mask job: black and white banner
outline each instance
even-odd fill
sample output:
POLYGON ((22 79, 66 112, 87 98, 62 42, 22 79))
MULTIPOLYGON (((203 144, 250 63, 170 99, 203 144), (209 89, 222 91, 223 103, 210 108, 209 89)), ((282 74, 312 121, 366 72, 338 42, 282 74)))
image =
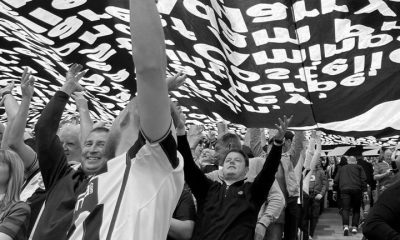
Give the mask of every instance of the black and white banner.
MULTIPOLYGON (((189 77, 187 83, 172 94, 185 108, 190 123, 211 126, 222 118, 237 124, 239 131, 241 126, 254 127, 273 127, 278 116, 295 114, 293 125, 299 129, 319 128, 331 133, 353 136, 388 136, 400 133, 400 20, 400 0, 302 0, 298 1, 282 0, 248 0, 244 1, 222 0, 158 0, 158 6, 165 31, 168 62, 168 75, 183 69, 189 77)), ((34 124, 40 111, 63 82, 67 66, 72 63, 79 63, 90 69, 83 82, 94 118, 109 121, 124 107, 132 92, 136 91, 130 38, 128 0, 0 0, 0 83, 3 87, 12 78, 18 82, 24 66, 30 67, 37 79, 30 124, 34 124)), ((75 108, 73 104, 67 106, 67 111, 75 114, 75 108)))

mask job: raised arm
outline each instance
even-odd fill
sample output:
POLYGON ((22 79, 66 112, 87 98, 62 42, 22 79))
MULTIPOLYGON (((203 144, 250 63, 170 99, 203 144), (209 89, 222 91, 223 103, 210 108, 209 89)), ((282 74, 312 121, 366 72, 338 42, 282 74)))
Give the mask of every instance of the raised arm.
POLYGON ((8 141, 10 137, 10 132, 11 126, 15 118, 18 107, 18 104, 12 95, 12 90, 14 87, 14 81, 10 83, 5 87, 0 90, 0 95, 1 99, 0 101, 0 105, 4 105, 6 111, 7 117, 7 124, 4 129, 3 134, 1 145, 1 149, 5 149, 9 148, 8 143, 8 141))
POLYGON ((72 94, 73 99, 75 100, 76 106, 79 112, 80 120, 80 143, 82 147, 84 143, 91 130, 93 129, 93 122, 90 116, 90 112, 88 106, 88 102, 86 98, 84 96, 82 92, 76 92, 72 94))
POLYGON ((292 117, 288 118, 285 115, 283 122, 279 117, 279 125, 275 124, 279 132, 275 135, 275 139, 272 148, 267 157, 263 167, 261 171, 257 176, 252 184, 251 189, 252 196, 256 204, 260 206, 262 205, 272 185, 275 180, 275 175, 279 165, 282 153, 282 147, 284 135, 291 121, 292 117))
POLYGON ((298 161, 299 161, 300 155, 303 148, 303 142, 305 138, 304 136, 304 132, 302 131, 295 131, 295 133, 292 145, 289 153, 291 157, 291 160, 293 164, 293 166, 296 166, 298 161))
POLYGON ((10 127, 10 133, 8 143, 9 147, 17 153, 21 158, 24 164, 25 168, 29 172, 33 171, 37 169, 37 163, 35 163, 36 155, 32 148, 25 144, 24 140, 24 136, 29 110, 30 103, 34 92, 34 82, 35 80, 28 71, 26 67, 21 79, 21 83, 20 88, 21 88, 22 98, 21 103, 14 118, 13 122, 10 127))
POLYGON ((67 73, 66 81, 59 91, 56 92, 42 112, 35 127, 37 146, 37 151, 40 169, 46 189, 48 189, 60 178, 65 174, 68 169, 68 165, 64 150, 57 135, 56 135, 65 105, 68 101, 71 94, 76 91, 82 91, 82 88, 78 82, 86 72, 79 72, 83 67, 74 63, 67 73))
POLYGON ((186 135, 185 124, 185 117, 176 107, 173 103, 171 107, 172 112, 172 116, 175 124, 178 127, 176 128, 178 141, 178 150, 181 154, 184 160, 184 173, 185 181, 189 186, 195 197, 199 202, 206 197, 208 190, 212 183, 212 181, 208 179, 200 169, 195 163, 191 152, 189 143, 186 135))
POLYGON ((166 66, 165 39, 158 11, 154 0, 130 0, 130 15, 133 56, 134 63, 136 68, 137 97, 138 101, 137 107, 140 120, 140 125, 143 132, 150 141, 157 141, 165 135, 170 126, 171 120, 166 78, 166 66))

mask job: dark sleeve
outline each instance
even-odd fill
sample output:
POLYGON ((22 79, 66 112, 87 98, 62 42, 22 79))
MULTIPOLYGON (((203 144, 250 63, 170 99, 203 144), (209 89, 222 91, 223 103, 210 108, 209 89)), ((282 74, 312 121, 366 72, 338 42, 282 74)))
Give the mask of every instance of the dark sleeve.
POLYGON ((328 184, 328 180, 327 175, 325 172, 326 171, 320 171, 321 182, 322 186, 320 194, 323 196, 325 195, 328 184))
POLYGON ((196 212, 194 202, 191 193, 187 190, 184 189, 181 195, 177 206, 174 212, 172 217, 175 219, 183 221, 190 220, 195 221, 196 216, 196 212))
POLYGON ((260 206, 264 203, 270 189, 275 179, 275 175, 279 166, 282 153, 282 145, 278 146, 274 143, 272 148, 267 157, 262 169, 255 179, 251 186, 251 192, 253 201, 259 206, 260 206))
POLYGON ((368 188, 367 187, 367 180, 366 175, 364 169, 360 166, 359 165, 360 171, 360 175, 362 187, 362 192, 366 192, 368 188))
POLYGON ((194 162, 188 141, 186 135, 182 136, 178 136, 178 151, 182 154, 184 161, 184 171, 185 181, 189 186, 198 202, 199 201, 205 198, 210 187, 213 182, 207 178, 194 162))
POLYGON ((400 217, 400 185, 396 183, 395 188, 390 188, 383 192, 378 201, 374 203, 374 207, 370 210, 363 228, 363 232, 367 239, 372 240, 400 240, 400 233, 398 232, 399 226, 396 231, 392 226, 398 226, 398 222, 400 217))
POLYGON ((338 191, 339 187, 339 181, 340 169, 338 169, 335 175, 333 189, 334 191, 338 191))
POLYGON ((56 135, 64 109, 69 97, 65 92, 57 91, 51 99, 42 112, 35 127, 37 151, 40 169, 46 189, 50 189, 61 177, 65 175, 68 169, 68 163, 61 143, 57 135, 56 135))
POLYGON ((0 224, 0 232, 1 232, 9 236, 13 239, 15 239, 17 235, 22 235, 26 234, 30 216, 30 208, 27 203, 21 202, 19 202, 12 206, 8 214, 7 215, 0 224))

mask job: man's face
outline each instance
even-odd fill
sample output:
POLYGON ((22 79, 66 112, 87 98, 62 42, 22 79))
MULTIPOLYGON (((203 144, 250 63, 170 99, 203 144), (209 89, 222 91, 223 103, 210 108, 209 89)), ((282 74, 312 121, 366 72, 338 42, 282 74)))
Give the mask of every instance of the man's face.
POLYGON ((60 132, 59 137, 64 150, 68 162, 73 162, 71 161, 79 162, 81 153, 81 148, 78 134, 79 134, 74 128, 73 126, 65 126, 60 132))
POLYGON ((244 157, 239 153, 235 152, 230 152, 226 157, 223 166, 223 174, 225 179, 228 180, 232 180, 236 181, 240 180, 245 177, 246 173, 247 175, 248 167, 247 168, 246 165, 244 157))
POLYGON ((99 131, 91 132, 87 138, 83 147, 82 152, 82 161, 81 161, 84 171, 90 174, 93 174, 97 172, 102 168, 106 161, 106 159, 104 156, 104 147, 107 140, 108 134, 107 132, 99 131))
POLYGON ((389 149, 387 149, 384 153, 384 159, 386 162, 390 162, 391 160, 392 151, 389 149))
POLYGON ((224 158, 226 154, 229 150, 230 149, 226 147, 218 141, 217 142, 215 146, 215 152, 214 157, 218 164, 220 165, 224 162, 224 158))

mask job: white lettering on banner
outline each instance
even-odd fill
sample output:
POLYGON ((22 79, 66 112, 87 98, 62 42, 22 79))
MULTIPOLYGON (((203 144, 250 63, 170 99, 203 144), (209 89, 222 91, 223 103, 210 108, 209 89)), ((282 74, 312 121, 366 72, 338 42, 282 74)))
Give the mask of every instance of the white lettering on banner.
POLYGON ((0 63, 2 63, 6 65, 11 64, 18 64, 18 61, 12 60, 13 59, 8 60, 4 59, 5 58, 0 57, 0 63))
POLYGON ((60 10, 64 10, 74 8, 82 5, 86 3, 86 0, 53 0, 52 2, 52 6, 57 9, 60 10))
POLYGON ((90 62, 86 62, 86 64, 88 67, 92 67, 93 68, 101 71, 105 71, 107 72, 111 70, 112 69, 111 65, 107 64, 103 62, 88 61, 90 62))
POLYGON ((219 17, 220 18, 224 17, 221 15, 224 15, 228 20, 230 24, 230 28, 234 31, 240 33, 244 33, 248 32, 248 30, 240 9, 235 8, 231 8, 224 6, 221 7, 216 0, 211 0, 211 5, 219 17))
POLYGON ((395 17, 396 17, 395 11, 394 13, 383 0, 369 0, 369 5, 366 6, 358 11, 355 12, 355 14, 357 14, 370 13, 375 11, 379 11, 380 14, 384 16, 395 17))
POLYGON ((243 48, 247 46, 246 37, 245 35, 242 35, 233 31, 227 26, 225 22, 220 19, 218 20, 220 25, 221 26, 223 35, 225 36, 230 43, 236 47, 241 48, 243 48))
POLYGON ((102 75, 96 74, 92 74, 91 76, 83 78, 82 85, 85 86, 100 86, 103 82, 105 79, 102 75))
POLYGON ((258 109, 255 109, 254 106, 249 105, 245 104, 243 104, 243 105, 248 112, 252 112, 264 114, 262 113, 269 113, 270 111, 268 107, 266 106, 258 106, 258 109))
POLYGON ((266 51, 262 51, 254 53, 252 55, 256 64, 259 65, 263 65, 269 63, 302 63, 303 61, 303 56, 306 56, 306 53, 304 49, 300 50, 294 49, 290 51, 292 52, 292 58, 288 58, 288 53, 290 50, 286 49, 271 49, 273 58, 269 58, 266 51))
POLYGON ((308 88, 309 92, 310 92, 329 91, 333 89, 337 86, 336 82, 332 81, 327 81, 321 82, 313 80, 311 81, 307 81, 308 88))
POLYGON ((94 21, 98 21, 102 19, 109 19, 113 17, 105 13, 100 15, 95 13, 91 10, 90 9, 86 9, 79 12, 78 14, 92 22, 94 21))
POLYGON ((340 6, 336 5, 336 1, 338 0, 321 0, 321 12, 322 14, 326 14, 330 13, 334 11, 341 12, 349 12, 348 8, 346 5, 342 5, 340 6))
POLYGON ((187 54, 187 53, 177 50, 177 53, 182 60, 184 62, 192 64, 199 68, 206 68, 206 67, 203 60, 202 59, 197 57, 191 56, 192 60, 187 54))
POLYGON ((116 24, 115 26, 115 30, 116 29, 121 32, 126 34, 130 35, 130 27, 128 25, 122 24, 116 24))
POLYGON ((302 20, 306 17, 315 17, 319 15, 319 11, 316 9, 309 11, 306 9, 305 2, 306 1, 302 0, 294 3, 293 2, 293 6, 294 20, 297 22, 302 20))
POLYGON ((393 62, 396 63, 400 63, 400 48, 398 49, 396 49, 392 51, 389 55, 389 59, 393 62))
MULTIPOLYGON (((236 88, 234 88, 233 86, 228 89, 231 94, 236 97, 240 99, 239 100, 245 103, 249 103, 246 99, 241 96, 236 90, 236 88)), ((246 87, 242 89, 239 89, 243 92, 248 93, 249 91, 247 87, 247 85, 242 84, 246 87)))
POLYGON ((246 81, 247 82, 251 82, 258 81, 260 78, 259 74, 254 72, 241 69, 233 65, 230 66, 232 71, 235 75, 236 76, 242 80, 246 81))
POLYGON ((386 45, 391 42, 393 41, 393 37, 391 35, 385 34, 378 34, 378 35, 371 36, 373 35, 366 35, 360 38, 359 39, 358 49, 362 49, 380 47, 386 45))
POLYGON ((76 32, 83 24, 83 21, 76 17, 76 16, 72 16, 68 18, 64 20, 65 21, 56 26, 48 32, 48 36, 53 37, 58 37, 61 39, 63 39, 70 36, 76 32))
POLYGON ((112 16, 128 23, 130 22, 130 18, 129 11, 128 9, 121 8, 113 6, 108 6, 110 7, 106 7, 105 11, 112 16))
POLYGON ((305 89, 303 88, 296 88, 294 84, 295 83, 283 83, 283 86, 286 92, 295 92, 304 93, 305 91, 305 89))
POLYGON ((62 21, 62 18, 44 9, 39 7, 40 8, 37 8, 33 11, 29 13, 32 16, 52 26, 56 26, 58 23, 62 21))
POLYGON ((174 8, 177 2, 177 0, 158 0, 157 5, 158 10, 161 14, 170 15, 170 14, 174 8))
POLYGON ((355 46, 355 40, 354 38, 350 38, 348 39, 344 39, 342 42, 342 48, 340 49, 336 48, 338 47, 337 44, 324 44, 324 53, 326 58, 328 58, 338 54, 351 51, 355 46))
POLYGON ((347 38, 364 36, 366 35, 370 35, 374 32, 373 28, 362 25, 361 24, 351 25, 351 20, 347 19, 336 19, 334 20, 335 32, 335 39, 336 43, 337 43, 347 38))
POLYGON ((210 7, 204 4, 197 0, 184 0, 183 3, 184 7, 192 14, 196 16, 205 20, 208 20, 209 18, 208 13, 212 11, 210 7), (200 10, 201 8, 202 12, 200 10))
POLYGON ((322 68, 322 73, 330 75, 338 75, 344 72, 348 69, 347 59, 339 58, 340 59, 336 59, 330 63, 326 65, 322 68))
POLYGON ((310 40, 311 36, 310 33, 309 26, 304 26, 297 29, 296 30, 298 34, 297 37, 295 32, 293 30, 292 34, 296 37, 291 39, 288 28, 274 27, 273 29, 275 37, 270 37, 266 29, 262 29, 258 31, 253 32, 252 35, 256 46, 258 46, 270 43, 285 43, 287 42, 295 44, 299 44, 304 43, 310 40))
POLYGON ((281 90, 281 87, 279 85, 275 84, 264 84, 262 85, 254 86, 250 89, 254 92, 260 94, 265 94, 270 93, 277 92, 281 90))
POLYGON ((95 34, 86 30, 79 38, 81 40, 86 42, 91 45, 100 37, 107 36, 113 34, 113 31, 105 25, 103 24, 92 27, 99 32, 95 34))
POLYGON ((254 18, 252 22, 254 23, 267 22, 283 20, 287 18, 287 9, 288 7, 282 3, 275 3, 271 4, 263 3, 259 3, 247 9, 246 14, 249 16, 254 18))
POLYGON ((390 21, 388 22, 383 22, 381 29, 381 31, 399 30, 400 28, 400 26, 397 26, 397 21, 390 21))
MULTIPOLYGON (((119 70, 117 73, 113 74, 108 74, 104 73, 105 76, 109 77, 112 81, 117 82, 122 82, 126 80, 129 76, 129 72, 125 69, 121 69, 123 70, 119 70)), ((121 90, 123 89, 118 89, 121 90)))
POLYGON ((196 82, 198 83, 200 87, 216 92, 217 91, 216 86, 208 82, 201 80, 197 80, 196 82))
POLYGON ((363 71, 362 73, 357 73, 350 76, 349 76, 341 81, 340 84, 344 86, 351 87, 358 86, 365 82, 365 79, 363 71))
POLYGON ((125 49, 128 50, 131 55, 132 55, 132 47, 131 38, 116 38, 116 42, 120 44, 117 47, 121 49, 125 49))
POLYGON ((283 68, 273 68, 269 69, 265 69, 265 74, 266 74, 268 79, 274 80, 278 80, 289 79, 290 70, 283 68))
POLYGON ((237 114, 238 112, 236 108, 238 108, 235 105, 228 100, 222 96, 218 95, 220 94, 215 94, 215 96, 214 97, 221 102, 230 108, 233 112, 237 114))
POLYGON ((53 50, 59 55, 62 56, 67 56, 77 49, 80 45, 80 43, 76 42, 72 42, 65 44, 65 45, 58 48, 50 48, 53 50))
POLYGON ((371 59, 371 65, 369 73, 368 71, 369 76, 376 76, 377 74, 377 69, 381 69, 382 65, 382 62, 383 52, 375 52, 377 53, 373 53, 371 59))
POLYGON ((296 104, 300 102, 304 104, 311 104, 311 102, 305 97, 299 94, 295 93, 290 93, 291 98, 286 101, 285 103, 290 104, 296 104))
POLYGON ((26 5, 26 3, 31 1, 33 0, 2 0, 14 8, 20 8, 26 5))
POLYGON ((268 96, 263 96, 254 98, 254 102, 261 104, 273 104, 278 103, 278 98, 277 100, 276 96, 270 95, 266 95, 268 96))
POLYGON ((354 73, 363 72, 364 72, 365 68, 365 56, 363 55, 361 56, 355 56, 354 59, 354 73))
POLYGON ((315 66, 307 66, 299 68, 298 75, 295 75, 295 78, 298 79, 299 79, 304 82, 310 81, 314 80, 318 78, 318 75, 316 74, 311 73, 311 71, 313 71, 317 70, 317 67, 315 66))
POLYGON ((237 66, 241 65, 250 55, 249 54, 245 54, 239 53, 235 51, 232 51, 228 45, 224 42, 222 40, 220 36, 218 31, 216 29, 209 27, 208 27, 210 30, 218 40, 220 43, 224 51, 225 55, 231 63, 237 66))
POLYGON ((190 40, 194 41, 198 40, 197 39, 194 32, 188 30, 185 25, 183 21, 182 20, 177 18, 171 17, 172 23, 173 21, 172 29, 176 30, 178 32, 184 37, 190 40))
POLYGON ((39 56, 38 55, 30 50, 25 48, 15 47, 13 50, 21 54, 23 54, 27 56, 35 57, 39 56))
POLYGON ((209 81, 210 82, 215 83, 219 85, 222 85, 220 81, 215 80, 211 75, 210 73, 202 71, 200 71, 205 80, 209 81))
POLYGON ((103 43, 93 49, 84 49, 79 51, 80 54, 87 54, 87 57, 95 61, 102 62, 106 61, 108 59, 113 55, 117 53, 114 49, 112 49, 111 45, 107 43, 103 43), (88 53, 93 53, 91 54, 88 53))
POLYGON ((35 23, 24 17, 20 16, 15 16, 16 20, 20 22, 23 25, 30 29, 36 33, 43 33, 47 31, 47 29, 35 23))

